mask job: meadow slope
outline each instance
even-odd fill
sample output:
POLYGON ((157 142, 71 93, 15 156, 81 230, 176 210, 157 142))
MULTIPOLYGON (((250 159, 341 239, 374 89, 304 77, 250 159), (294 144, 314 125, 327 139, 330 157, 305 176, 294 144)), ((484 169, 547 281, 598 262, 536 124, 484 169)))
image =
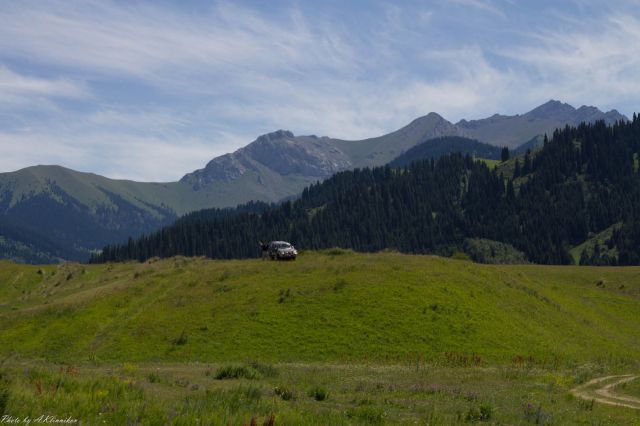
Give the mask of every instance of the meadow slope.
MULTIPOLYGON (((235 261, 177 258, 140 263, 32 266, 0 262, 0 416, 21 419, 48 415, 60 419, 77 419, 81 424, 278 425, 464 424, 559 424, 638 425, 640 410, 610 405, 574 395, 571 390, 601 376, 639 373, 640 268, 608 268, 480 265, 460 260, 392 253, 360 254, 335 249, 317 253, 305 253, 295 262, 235 261)), ((624 398, 638 396, 638 383, 628 382, 613 390, 624 398)))
POLYGON ((355 362, 398 363, 477 355, 484 363, 509 362, 515 357, 531 357, 545 363, 597 361, 635 363, 640 356, 640 327, 636 326, 640 308, 640 268, 602 268, 519 265, 512 266, 482 265, 439 257, 403 255, 395 253, 359 254, 338 250, 305 254, 295 262, 265 262, 258 260, 224 261, 178 258, 142 263, 91 265, 31 266, 0 262, 0 356, 57 361, 186 361, 221 362, 248 359, 270 362, 355 362))

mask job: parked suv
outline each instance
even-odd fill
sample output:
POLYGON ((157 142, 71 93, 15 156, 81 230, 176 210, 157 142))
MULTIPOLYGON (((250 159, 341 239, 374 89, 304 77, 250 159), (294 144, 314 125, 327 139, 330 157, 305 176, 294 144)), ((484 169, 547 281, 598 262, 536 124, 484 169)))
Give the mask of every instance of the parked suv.
POLYGON ((287 242, 281 241, 273 241, 269 243, 268 253, 271 259, 278 260, 295 260, 298 253, 294 246, 287 242))

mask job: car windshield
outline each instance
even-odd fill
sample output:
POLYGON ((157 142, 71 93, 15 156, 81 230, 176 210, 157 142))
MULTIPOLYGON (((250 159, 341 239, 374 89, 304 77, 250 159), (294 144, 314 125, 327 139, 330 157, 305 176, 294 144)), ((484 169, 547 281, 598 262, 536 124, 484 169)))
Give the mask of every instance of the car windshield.
POLYGON ((292 246, 288 243, 277 243, 273 246, 277 249, 282 249, 289 248, 292 246))

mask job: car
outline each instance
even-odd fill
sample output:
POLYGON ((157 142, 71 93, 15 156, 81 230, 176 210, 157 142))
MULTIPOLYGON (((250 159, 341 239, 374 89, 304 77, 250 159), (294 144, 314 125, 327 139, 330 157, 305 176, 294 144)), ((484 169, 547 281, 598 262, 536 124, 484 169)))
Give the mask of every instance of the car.
POLYGON ((287 242, 283 241, 273 241, 269 243, 268 254, 271 259, 276 260, 295 260, 298 253, 294 246, 287 242))

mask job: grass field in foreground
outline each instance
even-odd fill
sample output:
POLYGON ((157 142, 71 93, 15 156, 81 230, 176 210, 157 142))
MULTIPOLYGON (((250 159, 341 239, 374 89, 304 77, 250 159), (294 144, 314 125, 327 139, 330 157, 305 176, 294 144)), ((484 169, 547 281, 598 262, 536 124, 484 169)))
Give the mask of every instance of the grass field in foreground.
POLYGON ((273 413, 277 424, 343 424, 404 423, 447 424, 480 421, 508 424, 640 424, 638 411, 585 403, 570 396, 568 389, 598 375, 638 372, 640 363, 640 268, 618 268, 478 265, 466 261, 391 253, 357 254, 337 249, 320 253, 304 253, 296 262, 228 261, 176 258, 137 264, 31 266, 0 262, 0 355, 6 383, 1 381, 0 410, 13 415, 70 415, 92 425, 102 418, 108 424, 220 423, 248 424, 254 415, 261 425, 273 413), (316 401, 315 392, 328 393, 328 398, 316 401), (239 377, 217 380, 217 374, 239 377))
POLYGON ((80 420, 83 424, 206 425, 233 425, 264 424, 305 425, 354 425, 405 424, 440 425, 477 423, 558 425, 573 424, 596 425, 637 425, 640 421, 640 411, 614 407, 575 398, 568 391, 570 386, 588 375, 602 373, 587 367, 572 370, 547 370, 526 364, 492 367, 397 366, 310 364, 236 364, 160 363, 94 365, 90 364, 59 365, 17 361, 5 368, 10 384, 5 412, 9 415, 34 419, 43 414, 80 420))

